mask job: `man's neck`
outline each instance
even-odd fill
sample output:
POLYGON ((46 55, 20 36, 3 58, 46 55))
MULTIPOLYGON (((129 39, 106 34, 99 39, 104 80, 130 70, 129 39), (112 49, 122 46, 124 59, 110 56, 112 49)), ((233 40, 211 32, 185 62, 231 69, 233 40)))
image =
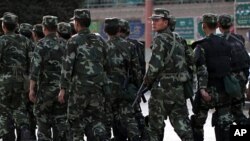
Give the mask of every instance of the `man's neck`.
POLYGON ((212 35, 210 34, 215 34, 216 33, 216 29, 214 30, 210 30, 206 31, 205 35, 206 33, 206 36, 212 35))

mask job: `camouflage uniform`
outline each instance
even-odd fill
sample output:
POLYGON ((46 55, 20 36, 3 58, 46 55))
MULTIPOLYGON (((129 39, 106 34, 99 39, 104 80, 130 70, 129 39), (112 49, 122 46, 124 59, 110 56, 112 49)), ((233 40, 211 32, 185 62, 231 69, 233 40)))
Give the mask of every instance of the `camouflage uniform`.
POLYGON ((105 19, 105 30, 110 36, 107 42, 108 45, 107 56, 110 65, 110 69, 108 71, 108 76, 112 82, 112 87, 111 102, 113 117, 113 128, 114 136, 115 140, 120 141, 126 140, 128 137, 131 141, 135 141, 139 140, 139 133, 138 129, 137 124, 134 117, 134 110, 132 106, 131 106, 136 94, 137 88, 140 84, 141 75, 139 69, 139 64, 137 55, 135 49, 135 47, 131 45, 128 41, 122 38, 117 35, 119 31, 117 30, 119 27, 119 19, 115 18, 105 19), (115 32, 115 35, 110 35, 110 30, 115 32), (119 135, 124 135, 123 137, 119 135))
MULTIPOLYGON (((227 42, 223 39, 216 35, 210 34, 205 38, 199 41, 194 42, 193 45, 195 47, 195 58, 197 69, 198 91, 195 97, 193 109, 194 114, 192 117, 192 122, 195 140, 199 141, 202 140, 204 135, 203 126, 205 124, 209 108, 215 108, 215 112, 212 118, 212 126, 215 126, 216 141, 224 140, 222 141, 229 141, 229 128, 231 123, 232 125, 233 117, 230 111, 230 104, 231 98, 226 94, 223 79, 226 75, 230 73, 230 66, 231 48, 227 42), (201 90, 205 90, 211 97, 211 101, 207 102, 202 97, 201 90)), ((211 28, 210 30, 215 30, 217 22, 217 16, 213 14, 204 14, 202 22, 207 25, 209 24, 214 26, 214 29, 211 28)))
POLYGON ((220 29, 224 29, 222 37, 226 39, 232 47, 232 58, 231 62, 232 72, 234 76, 238 79, 241 87, 241 95, 238 97, 232 99, 232 114, 234 115, 235 121, 238 124, 247 124, 246 122, 247 118, 246 117, 243 113, 243 105, 245 101, 245 96, 246 86, 248 79, 249 73, 250 59, 245 47, 245 42, 244 38, 240 35, 228 32, 232 24, 233 21, 230 15, 225 14, 220 16, 218 21, 220 29))
MULTIPOLYGON (((105 83, 104 61, 104 48, 106 44, 102 41, 95 34, 91 34, 87 26, 85 27, 78 25, 80 29, 77 34, 76 34, 69 39, 67 45, 65 59, 63 63, 61 78, 61 85, 60 83, 61 90, 70 90, 68 105, 68 111, 67 115, 70 126, 71 131, 73 135, 73 141, 83 141, 84 134, 88 135, 87 136, 88 140, 95 141, 106 141, 106 132, 104 124, 102 123, 102 119, 104 116, 104 98, 103 87, 105 83)), ((74 20, 79 23, 82 21, 91 19, 89 10, 83 9, 76 9, 74 12, 74 20)))
MULTIPOLYGON (((34 115, 33 110, 34 104, 30 101, 27 93, 28 93, 28 89, 26 91, 26 92, 23 97, 24 97, 25 105, 26 111, 27 109, 30 125, 30 129, 32 138, 35 140, 36 140, 36 131, 35 133, 36 127, 36 119, 34 115)), ((33 26, 31 24, 27 23, 21 23, 19 27, 19 34, 20 34, 28 38, 30 42, 29 44, 32 45, 32 52, 34 51, 35 45, 33 41, 32 40, 32 30, 33 26)), ((20 135, 21 137, 20 129, 17 129, 17 141, 20 141, 20 135)), ((26 84, 27 88, 28 88, 29 85, 28 78, 26 78, 26 84)), ((31 59, 33 54, 33 53, 30 53, 29 55, 31 59)), ((31 70, 31 67, 30 68, 31 70)))
MULTIPOLYGON (((38 129, 38 140, 49 141, 51 140, 51 127, 53 130, 53 141, 61 140, 65 140, 66 124, 67 103, 62 104, 57 101, 57 95, 59 90, 59 86, 61 70, 62 59, 64 54, 66 43, 63 39, 56 36, 56 32, 50 30, 47 35, 37 43, 37 46, 34 51, 32 62, 32 67, 30 77, 30 79, 36 82, 39 82, 38 87, 37 94, 37 101, 35 104, 35 115, 37 119, 38 129)), ((52 27, 56 29, 57 21, 57 17, 53 16, 43 16, 43 23, 44 28, 52 27)))
MULTIPOLYGON (((31 45, 29 41, 26 37, 14 33, 15 28, 11 31, 6 29, 5 35, 0 37, 0 56, 1 60, 0 65, 1 74, 0 81, 1 92, 0 93, 1 97, 0 102, 0 106, 1 110, 0 115, 0 135, 5 141, 5 135, 8 136, 9 132, 13 131, 14 127, 10 127, 11 124, 9 123, 11 119, 14 119, 15 124, 16 128, 20 128, 21 132, 21 140, 26 140, 26 141, 30 139, 30 133, 28 129, 29 127, 29 123, 27 115, 27 111, 25 110, 24 96, 27 89, 26 85, 24 84, 26 79, 29 72, 30 58, 29 54, 31 53, 31 45)), ((12 13, 6 12, 1 19, 5 28, 9 25, 17 26, 18 17, 12 13)), ((15 136, 11 136, 10 138, 6 137, 6 140, 14 140, 15 136)))
MULTIPOLYGON (((141 84, 143 79, 142 75, 143 77, 145 74, 145 49, 143 43, 140 42, 136 40, 128 38, 128 37, 130 33, 130 29, 128 20, 120 19, 119 24, 121 28, 121 29, 120 33, 122 38, 126 39, 127 41, 131 43, 132 46, 134 46, 136 52, 135 53, 138 57, 140 69, 139 70, 142 76, 141 76, 140 82, 140 86, 141 84)), ((147 140, 147 135, 145 127, 145 122, 140 105, 140 103, 136 103, 134 107, 135 113, 135 118, 138 124, 138 128, 140 132, 141 140, 147 140)), ((135 85, 137 85, 136 83, 135 85)), ((138 90, 138 87, 137 88, 138 90)))
MULTIPOLYGON (((151 91, 151 96, 149 100, 149 129, 150 141, 158 141, 162 140, 162 129, 164 129, 164 120, 169 116, 170 121, 176 132, 181 139, 187 141, 192 141, 193 139, 192 132, 189 119, 188 118, 188 111, 183 91, 183 82, 187 81, 190 76, 188 74, 187 65, 185 59, 185 49, 181 43, 176 40, 170 29, 166 27, 165 29, 158 31, 156 36, 154 38, 152 45, 152 55, 149 63, 149 67, 144 79, 145 83, 151 91), (172 56, 170 52, 174 46, 172 56)), ((169 20, 169 11, 162 9, 155 9, 152 16, 152 20, 159 19, 165 19, 169 20)))

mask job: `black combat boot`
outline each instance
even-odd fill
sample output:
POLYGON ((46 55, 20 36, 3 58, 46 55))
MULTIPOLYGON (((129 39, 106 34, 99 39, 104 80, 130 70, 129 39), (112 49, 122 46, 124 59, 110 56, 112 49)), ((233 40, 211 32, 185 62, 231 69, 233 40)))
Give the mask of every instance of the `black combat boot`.
POLYGON ((204 139, 204 137, 203 132, 200 131, 203 131, 203 127, 200 127, 196 126, 194 119, 194 115, 192 115, 191 118, 190 123, 191 121, 191 129, 192 127, 194 141, 203 141, 204 139))

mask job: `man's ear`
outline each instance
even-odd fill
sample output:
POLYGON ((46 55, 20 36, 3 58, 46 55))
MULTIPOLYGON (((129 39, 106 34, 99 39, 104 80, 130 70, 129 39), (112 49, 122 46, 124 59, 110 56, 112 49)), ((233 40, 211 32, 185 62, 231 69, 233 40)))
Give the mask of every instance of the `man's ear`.
POLYGON ((168 20, 164 20, 164 23, 167 27, 169 22, 168 21, 168 20))

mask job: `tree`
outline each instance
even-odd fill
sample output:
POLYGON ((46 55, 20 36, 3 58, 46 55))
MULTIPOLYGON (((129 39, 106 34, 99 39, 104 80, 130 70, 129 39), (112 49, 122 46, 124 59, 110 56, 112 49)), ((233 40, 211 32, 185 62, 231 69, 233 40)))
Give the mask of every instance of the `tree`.
POLYGON ((1 0, 0 5, 1 9, 0 10, 0 16, 2 16, 4 12, 12 12, 19 16, 19 23, 27 22, 28 23, 32 24, 41 23, 42 21, 42 17, 45 15, 53 15, 58 17, 60 22, 61 21, 68 22, 73 15, 73 13, 74 9, 82 7, 79 5, 82 4, 78 1, 80 0, 28 0, 1 0))

